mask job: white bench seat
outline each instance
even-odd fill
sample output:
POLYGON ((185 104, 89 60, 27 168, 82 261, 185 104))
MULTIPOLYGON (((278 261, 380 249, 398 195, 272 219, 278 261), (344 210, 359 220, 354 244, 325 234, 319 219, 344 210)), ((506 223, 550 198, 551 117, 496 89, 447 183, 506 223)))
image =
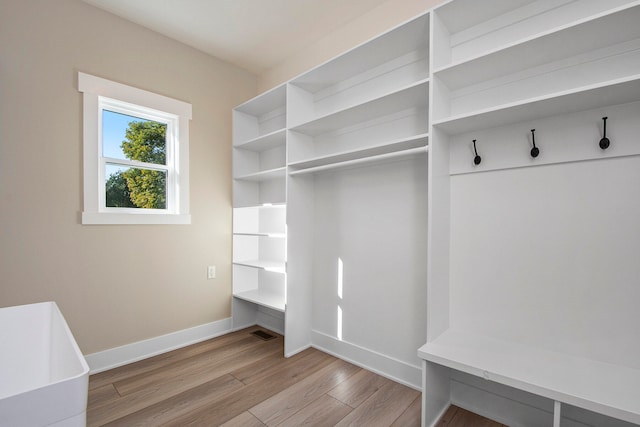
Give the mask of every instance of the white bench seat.
MULTIPOLYGON (((436 339, 422 346, 418 352, 419 357, 425 360, 551 399, 556 402, 565 403, 633 423, 640 424, 640 370, 632 368, 545 350, 535 347, 461 331, 448 330, 436 339)), ((559 425, 559 413, 554 418, 559 425)), ((560 404, 555 404, 558 413, 560 404)))

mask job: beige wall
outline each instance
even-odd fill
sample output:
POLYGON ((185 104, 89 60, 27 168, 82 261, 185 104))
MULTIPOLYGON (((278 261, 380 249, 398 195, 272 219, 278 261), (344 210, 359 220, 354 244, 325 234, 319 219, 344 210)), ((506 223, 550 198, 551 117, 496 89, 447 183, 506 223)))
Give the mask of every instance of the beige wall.
POLYGON ((231 153, 231 108, 256 94, 256 78, 248 73, 143 28, 106 13, 77 0, 0 0, 0 307, 50 300, 57 301, 84 353, 91 353, 229 317, 230 313, 231 153), (192 103, 193 114, 190 131, 191 226, 80 226, 78 217, 82 207, 82 95, 76 90, 78 70, 192 103), (217 264, 217 280, 206 280, 206 265, 217 264))
POLYGON ((388 1, 326 36, 314 44, 304 49, 297 54, 290 57, 279 65, 261 74, 258 81, 259 92, 263 92, 284 82, 380 34, 444 1, 445 0, 388 0, 388 1))

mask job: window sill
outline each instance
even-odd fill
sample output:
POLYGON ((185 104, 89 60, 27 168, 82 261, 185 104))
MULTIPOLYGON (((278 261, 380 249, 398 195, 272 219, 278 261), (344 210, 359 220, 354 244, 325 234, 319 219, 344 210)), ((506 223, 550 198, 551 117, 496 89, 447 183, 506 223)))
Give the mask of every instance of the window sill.
POLYGON ((138 214, 130 213, 110 213, 82 212, 82 225, 157 225, 161 224, 170 225, 187 225, 191 224, 191 215, 187 214, 156 214, 142 213, 138 214))

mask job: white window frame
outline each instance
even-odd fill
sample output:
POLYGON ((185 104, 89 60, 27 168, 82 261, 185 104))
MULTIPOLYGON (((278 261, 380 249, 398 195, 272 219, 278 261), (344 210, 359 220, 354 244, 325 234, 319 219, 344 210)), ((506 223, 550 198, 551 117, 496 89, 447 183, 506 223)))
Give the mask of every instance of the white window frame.
POLYGON ((82 213, 82 224, 191 224, 191 219, 189 212, 189 121, 192 116, 192 108, 191 104, 87 74, 78 72, 78 90, 83 93, 83 125, 84 209, 82 213), (102 113, 104 109, 167 124, 166 141, 166 166, 142 162, 104 157, 102 147, 102 113), (106 207, 105 184, 105 164, 111 164, 166 171, 167 204, 165 209, 122 208, 106 207))

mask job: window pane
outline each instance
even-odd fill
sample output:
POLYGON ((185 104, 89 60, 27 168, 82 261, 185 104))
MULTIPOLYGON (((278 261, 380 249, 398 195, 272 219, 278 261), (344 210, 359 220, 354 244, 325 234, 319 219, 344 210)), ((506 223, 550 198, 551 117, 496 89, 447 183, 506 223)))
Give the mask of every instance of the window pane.
POLYGON ((106 207, 138 208, 155 209, 166 209, 166 171, 159 171, 108 164, 105 167, 105 185, 106 207))
POLYGON ((102 136, 103 156, 118 159, 125 159, 165 165, 166 161, 166 124, 102 109, 102 136))

